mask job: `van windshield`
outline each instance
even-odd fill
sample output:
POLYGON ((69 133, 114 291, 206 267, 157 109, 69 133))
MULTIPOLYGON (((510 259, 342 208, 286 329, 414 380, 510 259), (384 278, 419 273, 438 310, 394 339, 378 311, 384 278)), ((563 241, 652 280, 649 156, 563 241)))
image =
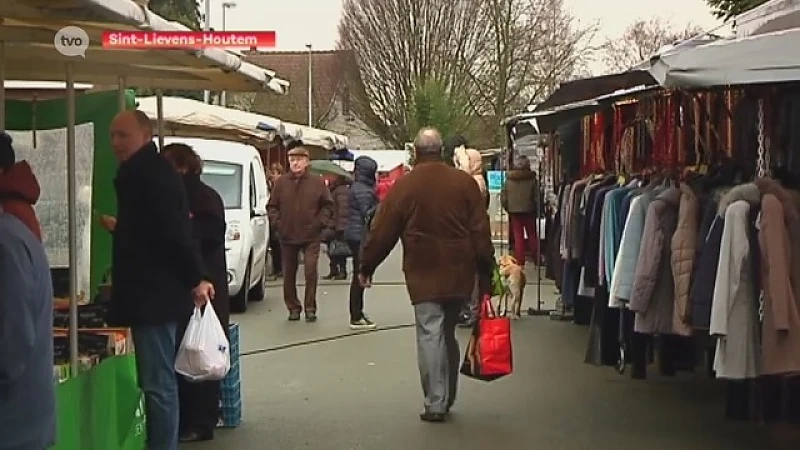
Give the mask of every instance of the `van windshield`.
POLYGON ((221 197, 225 208, 228 209, 239 209, 242 205, 242 185, 243 167, 238 164, 213 161, 204 161, 203 171, 200 178, 207 184, 216 190, 221 197))

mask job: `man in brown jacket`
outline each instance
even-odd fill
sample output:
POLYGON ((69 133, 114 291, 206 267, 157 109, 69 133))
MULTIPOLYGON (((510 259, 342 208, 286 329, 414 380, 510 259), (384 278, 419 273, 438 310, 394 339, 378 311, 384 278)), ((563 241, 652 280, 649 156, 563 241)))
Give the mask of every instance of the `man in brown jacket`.
POLYGON ((270 221, 278 232, 281 250, 284 274, 283 293, 290 321, 298 321, 304 307, 306 322, 315 322, 317 318, 316 294, 318 278, 318 262, 323 231, 330 226, 333 213, 333 202, 329 190, 321 177, 309 173, 309 152, 299 145, 288 152, 290 172, 280 177, 275 181, 267 207, 270 221), (296 281, 298 266, 298 255, 302 250, 305 280, 304 305, 300 304, 297 292, 296 281))
POLYGON ((403 266, 408 292, 415 311, 419 367, 425 400, 421 420, 431 422, 443 422, 455 400, 459 373, 460 353, 455 335, 455 329, 463 303, 469 299, 473 289, 476 271, 487 275, 481 279, 481 292, 488 292, 490 269, 494 256, 488 217, 480 189, 471 176, 444 163, 442 156, 443 143, 439 132, 433 129, 422 129, 414 142, 416 155, 414 170, 399 179, 381 203, 363 248, 358 278, 365 287, 370 286, 373 273, 389 254, 400 238, 404 251, 403 266))

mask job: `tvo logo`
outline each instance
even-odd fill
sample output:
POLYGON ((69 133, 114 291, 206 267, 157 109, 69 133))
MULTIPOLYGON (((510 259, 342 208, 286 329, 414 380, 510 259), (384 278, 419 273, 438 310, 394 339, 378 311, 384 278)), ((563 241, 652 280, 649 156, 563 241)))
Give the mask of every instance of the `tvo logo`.
POLYGON ((90 44, 90 40, 86 31, 81 28, 74 26, 69 26, 59 29, 54 38, 54 45, 57 51, 62 55, 71 57, 78 56, 85 58, 85 54, 90 44))

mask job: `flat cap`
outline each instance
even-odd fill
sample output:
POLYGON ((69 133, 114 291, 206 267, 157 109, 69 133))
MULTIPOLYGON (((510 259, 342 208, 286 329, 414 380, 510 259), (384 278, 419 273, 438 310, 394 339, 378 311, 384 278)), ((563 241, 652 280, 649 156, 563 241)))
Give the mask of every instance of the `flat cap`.
POLYGON ((310 157, 310 155, 307 149, 303 147, 295 147, 288 151, 287 155, 290 156, 297 156, 310 157))

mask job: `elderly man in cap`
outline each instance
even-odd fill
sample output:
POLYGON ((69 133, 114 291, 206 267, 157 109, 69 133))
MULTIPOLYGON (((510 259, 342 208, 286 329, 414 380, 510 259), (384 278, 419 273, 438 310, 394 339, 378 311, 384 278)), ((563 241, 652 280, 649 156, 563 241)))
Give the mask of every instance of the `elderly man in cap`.
POLYGON ((289 145, 288 159, 290 170, 275 181, 268 204, 268 213, 271 224, 278 232, 281 248, 284 277, 283 290, 285 303, 288 310, 290 321, 298 321, 304 308, 306 322, 315 322, 317 318, 316 294, 318 278, 318 263, 323 231, 331 225, 334 204, 328 188, 322 178, 309 173, 310 154, 300 141, 289 145), (304 305, 299 302, 296 284, 296 280, 299 261, 298 256, 302 250, 305 280, 304 305))

